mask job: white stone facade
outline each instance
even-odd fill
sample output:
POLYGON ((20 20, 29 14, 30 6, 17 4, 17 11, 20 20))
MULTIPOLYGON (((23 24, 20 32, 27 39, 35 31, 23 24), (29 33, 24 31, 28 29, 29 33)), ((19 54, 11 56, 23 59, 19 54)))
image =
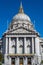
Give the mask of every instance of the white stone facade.
POLYGON ((42 50, 41 50, 43 46, 41 48, 41 44, 39 44, 43 42, 41 41, 40 40, 39 34, 35 31, 32 23, 30 18, 25 14, 24 13, 22 6, 22 3, 19 11, 19 13, 15 16, 14 16, 11 23, 7 32, 5 33, 4 34, 2 38, 3 47, 2 51, 4 52, 2 52, 4 55, 4 61, 5 65, 40 65, 41 63, 43 53, 42 55, 41 52, 42 54, 42 50))

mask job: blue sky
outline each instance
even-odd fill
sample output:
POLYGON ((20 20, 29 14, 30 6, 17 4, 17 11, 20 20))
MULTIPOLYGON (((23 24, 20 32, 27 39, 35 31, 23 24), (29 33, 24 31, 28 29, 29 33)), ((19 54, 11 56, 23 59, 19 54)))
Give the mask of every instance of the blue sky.
MULTIPOLYGON (((34 19, 35 21, 35 29, 39 32, 41 37, 43 37, 43 0, 22 0, 23 7, 24 11, 31 19, 31 20, 33 23, 34 25, 34 19)), ((3 33, 6 31, 7 27, 7 19, 8 21, 8 25, 9 25, 14 15, 16 15, 18 13, 20 6, 20 4, 21 0, 0 0, 0 37, 2 37, 3 33)))

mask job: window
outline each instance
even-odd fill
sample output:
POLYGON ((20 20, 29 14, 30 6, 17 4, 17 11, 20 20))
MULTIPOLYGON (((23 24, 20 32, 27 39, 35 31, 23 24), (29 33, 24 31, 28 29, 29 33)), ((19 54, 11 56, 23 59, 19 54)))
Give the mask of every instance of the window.
POLYGON ((16 53, 16 38, 13 38, 12 36, 11 41, 11 45, 12 53, 16 53))
POLYGON ((23 38, 19 38, 19 50, 20 52, 18 53, 22 54, 24 52, 23 49, 24 39, 23 38))
POLYGON ((30 45, 30 39, 27 39, 27 45, 30 45))
POLYGON ((21 52, 18 52, 22 54, 23 52, 23 46, 21 44, 19 47, 20 48, 19 51, 21 52))
POLYGON ((23 58, 20 58, 20 65, 23 65, 23 58))
POLYGON ((31 46, 30 42, 31 42, 29 38, 26 38, 27 48, 27 53, 31 54, 30 53, 30 50, 31 46))
POLYGON ((28 58, 27 63, 29 64, 27 65, 31 65, 31 58, 28 58))
POLYGON ((12 37, 11 40, 11 44, 14 45, 16 44, 16 38, 12 37))
POLYGON ((16 53, 16 46, 14 45, 12 45, 12 53, 16 53))
POLYGON ((12 65, 15 65, 15 58, 12 58, 12 65))
POLYGON ((31 46, 27 47, 27 53, 31 54, 30 53, 30 47, 31 46))
POLYGON ((23 38, 19 38, 19 44, 22 45, 23 45, 24 41, 24 39, 23 38))

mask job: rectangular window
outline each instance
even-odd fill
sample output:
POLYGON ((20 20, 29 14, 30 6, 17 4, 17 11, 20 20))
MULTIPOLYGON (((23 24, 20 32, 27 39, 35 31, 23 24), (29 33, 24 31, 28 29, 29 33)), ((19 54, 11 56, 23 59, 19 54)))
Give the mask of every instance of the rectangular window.
POLYGON ((31 58, 28 58, 27 63, 29 64, 27 65, 31 65, 31 58))
POLYGON ((28 38, 27 36, 26 40, 27 52, 29 55, 31 51, 31 49, 30 51, 31 47, 31 38, 28 38))
POLYGON ((24 38, 20 37, 19 40, 19 53, 22 54, 24 53, 24 46, 23 48, 24 44, 24 38))
POLYGON ((15 65, 15 58, 12 58, 12 65, 15 65))
POLYGON ((20 65, 23 65, 23 58, 20 58, 20 65))

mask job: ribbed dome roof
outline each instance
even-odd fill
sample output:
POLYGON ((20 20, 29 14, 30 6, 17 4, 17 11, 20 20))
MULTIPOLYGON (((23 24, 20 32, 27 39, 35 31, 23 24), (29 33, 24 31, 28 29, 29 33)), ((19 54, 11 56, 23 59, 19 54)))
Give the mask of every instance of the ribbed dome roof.
POLYGON ((30 17, 23 13, 19 13, 13 17, 13 20, 20 20, 31 21, 30 18, 30 17))
POLYGON ((24 13, 23 7, 22 6, 22 2, 20 8, 18 15, 17 13, 12 19, 12 23, 11 21, 10 27, 11 29, 15 29, 15 28, 23 26, 24 27, 29 28, 33 28, 30 17, 24 13))

